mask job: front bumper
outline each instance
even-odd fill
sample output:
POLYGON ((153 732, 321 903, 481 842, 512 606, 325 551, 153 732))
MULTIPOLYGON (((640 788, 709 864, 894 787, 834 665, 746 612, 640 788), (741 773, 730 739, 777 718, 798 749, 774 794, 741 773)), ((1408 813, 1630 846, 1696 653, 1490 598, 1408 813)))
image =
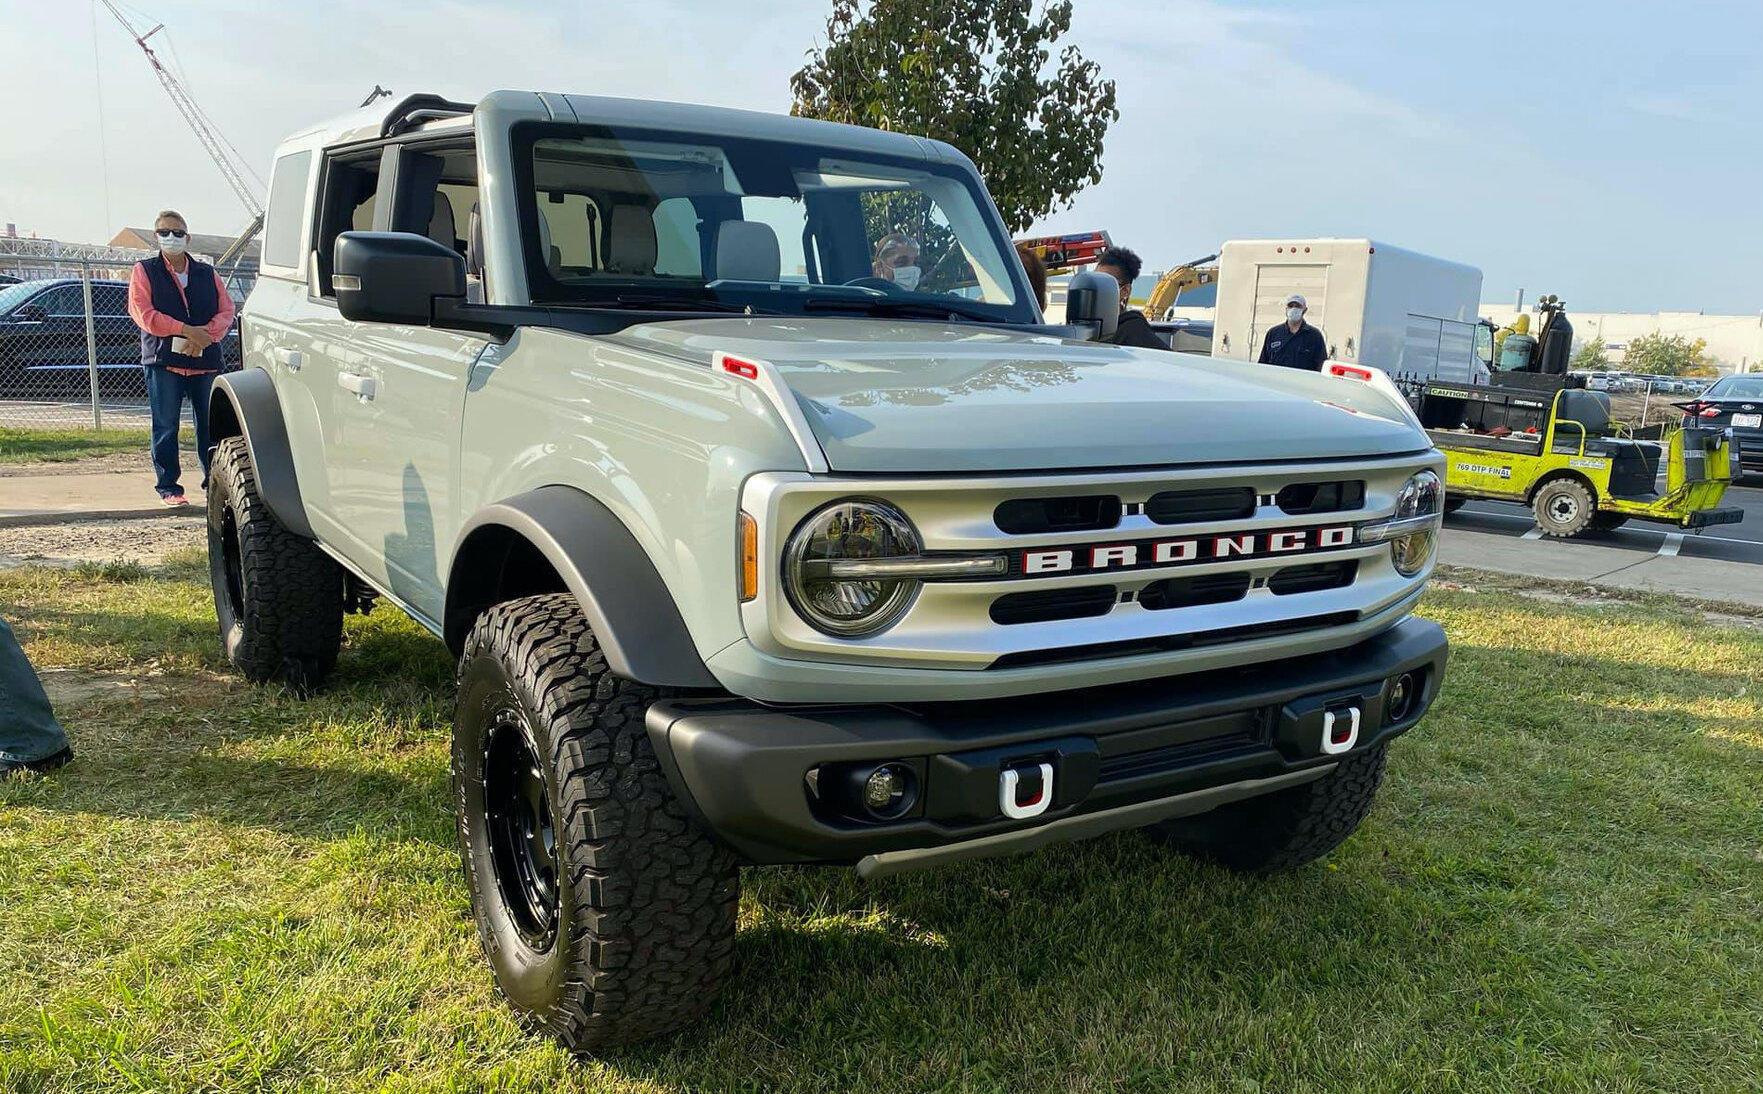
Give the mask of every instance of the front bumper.
POLYGON ((675 789, 710 830, 751 863, 856 862, 871 874, 975 854, 995 854, 1196 812, 1319 777, 1345 755, 1371 748, 1415 725, 1437 695, 1448 651, 1443 630, 1433 622, 1409 617, 1370 639, 1329 653, 1247 665, 1218 672, 1011 698, 953 703, 775 708, 735 698, 669 700, 648 709, 646 729, 675 789), (906 768, 915 790, 911 806, 891 820, 860 819, 834 786, 884 761, 906 768), (1000 790, 1006 771, 1026 772, 1032 781, 1043 764, 1053 775, 1045 810, 1028 819, 1007 818, 1000 790), (1414 697, 1400 719, 1385 718, 1393 680, 1410 674, 1414 697), (1328 752, 1326 723, 1343 727, 1354 710, 1355 740, 1347 751, 1328 752))

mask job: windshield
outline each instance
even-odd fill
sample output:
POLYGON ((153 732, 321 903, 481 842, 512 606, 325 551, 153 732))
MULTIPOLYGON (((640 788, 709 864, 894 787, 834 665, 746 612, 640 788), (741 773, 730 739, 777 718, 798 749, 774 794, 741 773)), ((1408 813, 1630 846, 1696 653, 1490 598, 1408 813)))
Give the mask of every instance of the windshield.
POLYGON ((531 298, 534 303, 824 314, 956 315, 980 321, 1039 323, 1016 255, 973 174, 961 166, 856 155, 822 147, 684 133, 597 127, 545 127, 516 136, 518 186, 531 298))
POLYGON ((43 289, 47 282, 43 281, 27 281, 15 284, 0 286, 0 315, 10 313, 17 305, 43 289))
POLYGON ((1720 380, 1704 393, 1706 397, 1719 397, 1744 399, 1748 398, 1763 399, 1763 375, 1755 376, 1729 376, 1720 380))

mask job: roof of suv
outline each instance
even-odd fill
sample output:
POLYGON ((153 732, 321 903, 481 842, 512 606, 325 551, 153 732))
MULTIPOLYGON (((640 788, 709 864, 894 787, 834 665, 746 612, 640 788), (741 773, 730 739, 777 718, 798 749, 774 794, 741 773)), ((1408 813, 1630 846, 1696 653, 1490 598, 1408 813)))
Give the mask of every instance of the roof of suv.
MULTIPOLYGON (((502 90, 489 93, 472 108, 478 122, 498 127, 529 120, 691 131, 713 135, 814 143, 856 152, 956 163, 969 163, 965 155, 944 142, 903 134, 781 114, 651 100, 502 90)), ((325 147, 374 139, 385 135, 388 124, 400 118, 414 96, 394 103, 390 101, 359 109, 295 133, 289 138, 321 135, 325 147)), ((425 133, 470 125, 463 116, 427 121, 417 127, 425 133)), ((445 101, 436 96, 419 97, 436 104, 445 101)))

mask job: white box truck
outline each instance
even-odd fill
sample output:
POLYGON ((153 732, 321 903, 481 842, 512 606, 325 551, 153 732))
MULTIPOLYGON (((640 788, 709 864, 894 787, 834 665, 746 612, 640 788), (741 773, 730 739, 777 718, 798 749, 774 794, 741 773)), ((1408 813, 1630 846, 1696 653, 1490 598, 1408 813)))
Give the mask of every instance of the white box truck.
POLYGON ((1284 321, 1284 302, 1292 292, 1303 294, 1308 305, 1307 321, 1323 331, 1332 360, 1376 366, 1398 380, 1440 380, 1469 384, 1488 381, 1493 332, 1478 319, 1482 276, 1479 269, 1366 239, 1320 239, 1228 241, 1221 250, 1213 338, 1213 355, 1247 361, 1257 361, 1267 329, 1284 321))

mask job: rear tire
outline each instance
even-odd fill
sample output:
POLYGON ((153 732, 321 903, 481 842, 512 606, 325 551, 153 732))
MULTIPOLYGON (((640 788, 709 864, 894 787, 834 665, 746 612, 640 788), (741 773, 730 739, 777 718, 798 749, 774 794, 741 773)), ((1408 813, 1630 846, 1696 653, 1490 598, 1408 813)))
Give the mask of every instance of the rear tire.
POLYGON ((651 747, 643 719, 660 692, 612 674, 573 596, 550 594, 501 603, 480 616, 467 639, 460 662, 453 748, 454 794, 465 874, 480 939, 500 990, 523 1020, 581 1053, 598 1052, 683 1029, 705 1015, 732 968, 739 889, 738 863, 702 830, 674 794, 651 747))
POLYGON ((1327 855, 1351 835, 1369 812, 1385 768, 1387 743, 1346 757, 1330 773, 1315 781, 1220 807, 1204 814, 1161 822, 1146 829, 1152 838, 1183 852, 1244 873, 1265 874, 1298 867, 1327 855))
POLYGON ((341 646, 344 576, 341 567, 311 542, 292 533, 276 519, 258 493, 253 466, 243 437, 222 439, 213 454, 207 500, 210 570, 220 634, 228 661, 248 679, 256 683, 281 682, 300 692, 318 685, 333 670, 341 646))
POLYGON ((1537 525, 1546 535, 1556 538, 1570 538, 1581 535, 1590 527, 1597 512, 1592 492, 1580 481, 1570 478, 1558 478, 1545 483, 1533 496, 1532 507, 1537 525))

